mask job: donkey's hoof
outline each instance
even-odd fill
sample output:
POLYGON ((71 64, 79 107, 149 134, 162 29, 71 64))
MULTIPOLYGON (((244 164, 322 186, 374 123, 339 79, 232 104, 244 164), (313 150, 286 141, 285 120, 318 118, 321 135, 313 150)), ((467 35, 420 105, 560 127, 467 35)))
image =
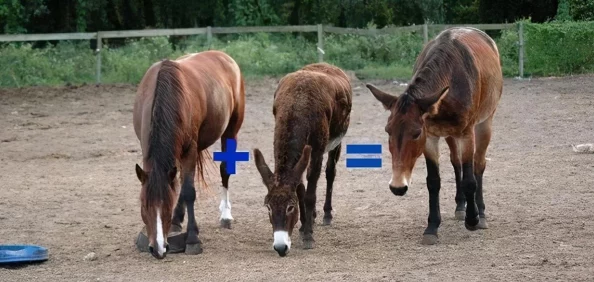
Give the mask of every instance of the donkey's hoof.
POLYGON ((486 219, 487 218, 481 218, 480 217, 479 222, 477 226, 478 229, 488 229, 488 225, 486 219))
POLYGON ((194 244, 186 244, 185 254, 188 255, 197 255, 202 253, 203 251, 202 246, 201 248, 201 243, 198 243, 194 244))
POLYGON ((438 240, 438 236, 435 234, 424 234, 423 237, 421 244, 426 245, 434 245, 436 244, 438 240))
POLYGON ((315 248, 315 242, 313 238, 309 238, 311 239, 304 239, 303 242, 303 249, 311 249, 315 248))
POLYGON ((231 229, 232 221, 231 219, 222 219, 221 218, 220 223, 221 228, 230 229, 231 229))
POLYGON ((466 218, 465 221, 465 226, 467 230, 471 231, 475 231, 478 229, 479 217, 479 216, 474 217, 476 218, 466 218))
POLYGON ((457 211, 459 210, 455 211, 455 219, 461 221, 465 219, 465 211, 457 211))
POLYGON ((331 225, 332 219, 332 217, 326 217, 326 215, 323 219, 323 225, 327 226, 331 225))

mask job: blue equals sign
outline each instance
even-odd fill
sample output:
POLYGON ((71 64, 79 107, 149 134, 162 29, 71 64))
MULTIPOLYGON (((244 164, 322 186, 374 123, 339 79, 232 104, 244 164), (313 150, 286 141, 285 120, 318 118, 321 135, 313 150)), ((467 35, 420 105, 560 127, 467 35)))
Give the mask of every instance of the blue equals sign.
POLYGON ((382 168, 382 158, 381 160, 382 149, 381 144, 347 144, 347 148, 346 152, 347 156, 350 155, 378 155, 378 156, 355 158, 347 157, 346 162, 347 168, 382 168))

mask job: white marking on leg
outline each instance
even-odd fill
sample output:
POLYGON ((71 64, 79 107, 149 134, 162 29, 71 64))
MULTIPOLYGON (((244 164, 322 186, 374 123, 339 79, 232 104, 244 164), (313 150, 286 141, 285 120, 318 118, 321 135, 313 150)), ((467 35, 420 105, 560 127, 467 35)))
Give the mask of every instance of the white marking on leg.
POLYGON ((162 256, 165 252, 164 241, 164 236, 162 222, 160 212, 160 208, 157 208, 156 215, 157 216, 156 223, 157 235, 156 239, 157 243, 157 248, 158 254, 162 256))
POLYGON ((275 231, 274 233, 274 237, 273 248, 278 247, 276 248, 281 248, 285 246, 287 246, 287 250, 290 250, 291 245, 291 241, 287 231, 275 231))
POLYGON ((233 218, 231 214, 231 205, 229 199, 228 189, 223 186, 221 186, 221 201, 219 207, 220 213, 221 211, 220 220, 228 219, 226 220, 233 220, 233 218))

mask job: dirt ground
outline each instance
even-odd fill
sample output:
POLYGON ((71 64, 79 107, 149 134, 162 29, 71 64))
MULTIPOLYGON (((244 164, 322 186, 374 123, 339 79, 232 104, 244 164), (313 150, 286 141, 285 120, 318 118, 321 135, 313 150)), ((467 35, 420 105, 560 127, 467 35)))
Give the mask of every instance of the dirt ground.
MULTIPOLYGON (((171 254, 161 261, 135 250, 134 242, 143 225, 140 216, 138 197, 140 187, 133 166, 141 160, 140 148, 132 127, 132 109, 135 87, 127 85, 10 89, 0 90, 0 243, 40 244, 49 248, 50 259, 45 263, 26 266, 0 268, 0 281, 343 281, 460 281, 591 280, 594 274, 594 154, 574 154, 570 144, 594 143, 594 76, 520 80, 506 79, 502 100, 495 119, 493 139, 487 156, 489 160, 484 178, 486 210, 490 229, 471 232, 454 219, 455 185, 447 147, 443 141, 441 162, 442 182, 441 199, 442 221, 439 243, 433 246, 420 245, 428 214, 428 195, 425 183, 426 172, 423 157, 418 160, 409 192, 405 197, 396 197, 389 192, 390 159, 384 127, 388 115, 360 81, 354 81, 354 104, 349 132, 342 143, 383 143, 384 167, 376 170, 350 170, 346 168, 344 150, 340 160, 334 192, 334 221, 332 227, 320 226, 321 216, 314 232, 317 249, 302 250, 297 231, 293 236, 293 248, 287 257, 281 258, 272 249, 272 232, 263 202, 266 190, 252 161, 240 163, 230 182, 230 195, 235 221, 231 230, 219 229, 218 193, 201 195, 195 208, 205 251, 200 255, 171 254), (94 251, 98 259, 89 262, 82 258, 94 251)), ((246 151, 258 146, 272 166, 273 119, 271 111, 272 95, 278 80, 268 79, 248 82, 246 119, 239 137, 239 150, 246 151)), ((325 191, 325 179, 323 175, 319 181, 318 208, 321 212, 325 191)), ((395 93, 403 89, 396 83, 374 81, 378 85, 395 93)), ((219 178, 215 173, 209 179, 214 188, 218 190, 219 178)), ((221 150, 218 142, 209 151, 221 150)))

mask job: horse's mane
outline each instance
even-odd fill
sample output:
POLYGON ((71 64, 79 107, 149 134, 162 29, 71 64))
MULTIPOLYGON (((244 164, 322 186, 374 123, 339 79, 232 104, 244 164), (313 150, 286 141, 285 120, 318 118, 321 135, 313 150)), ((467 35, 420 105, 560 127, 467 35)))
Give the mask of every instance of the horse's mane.
POLYGON ((182 100, 183 86, 180 80, 181 70, 178 64, 169 60, 165 60, 161 62, 160 69, 158 73, 152 108, 151 126, 149 138, 148 160, 151 162, 152 167, 148 182, 145 200, 147 204, 158 204, 162 201, 164 202, 171 201, 172 194, 169 190, 169 173, 174 166, 176 161, 175 156, 181 145, 177 143, 179 131, 175 129, 182 120, 181 112, 178 108, 182 100))

